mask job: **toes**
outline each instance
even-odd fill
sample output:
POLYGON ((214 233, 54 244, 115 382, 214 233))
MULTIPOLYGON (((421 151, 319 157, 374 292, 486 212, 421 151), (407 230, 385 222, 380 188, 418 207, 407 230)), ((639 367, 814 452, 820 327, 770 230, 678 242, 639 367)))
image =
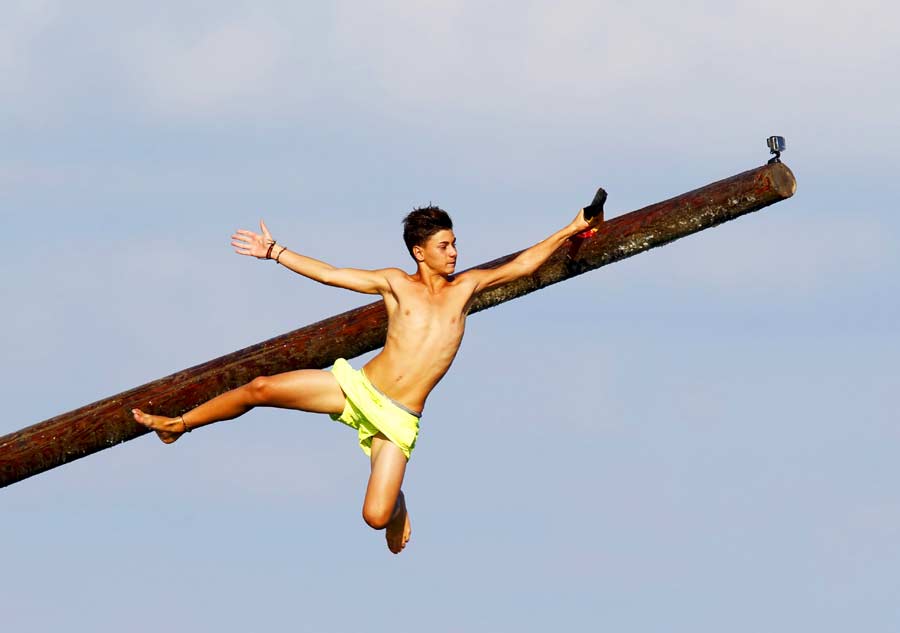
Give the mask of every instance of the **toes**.
POLYGON ((409 535, 403 535, 398 538, 397 537, 393 537, 387 540, 387 544, 389 549, 392 553, 397 554, 401 552, 406 546, 409 540, 409 535))

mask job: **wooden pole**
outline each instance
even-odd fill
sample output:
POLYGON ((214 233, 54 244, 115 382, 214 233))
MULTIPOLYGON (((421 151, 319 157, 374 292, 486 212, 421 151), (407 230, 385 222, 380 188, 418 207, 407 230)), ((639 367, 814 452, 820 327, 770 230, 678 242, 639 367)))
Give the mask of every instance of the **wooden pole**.
MULTIPOLYGON (((260 376, 304 368, 325 368, 340 357, 351 358, 383 346, 386 335, 386 314, 381 300, 277 337, 68 412, 0 438, 0 488, 149 432, 133 421, 130 410, 135 407, 166 416, 176 416, 217 395, 260 376)), ((786 165, 774 162, 599 224, 591 234, 571 239, 568 245, 557 250, 533 275, 480 294, 475 301, 471 313, 485 309, 762 208, 792 196, 797 186, 793 175, 786 165)), ((486 263, 478 268, 493 268, 517 256, 518 252, 486 263)))

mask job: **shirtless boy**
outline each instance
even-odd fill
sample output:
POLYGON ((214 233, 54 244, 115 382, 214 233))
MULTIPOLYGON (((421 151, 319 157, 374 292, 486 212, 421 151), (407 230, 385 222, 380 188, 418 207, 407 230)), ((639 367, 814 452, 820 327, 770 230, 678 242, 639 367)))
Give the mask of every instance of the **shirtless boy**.
POLYGON ((453 362, 463 337, 466 317, 476 293, 531 274, 569 238, 590 227, 581 210, 570 224, 496 269, 472 269, 454 276, 457 258, 456 241, 449 216, 436 206, 413 210, 404 220, 404 240, 418 268, 412 276, 397 268, 370 270, 339 268, 296 253, 275 242, 263 221, 259 222, 262 234, 240 229, 232 237, 232 245, 239 254, 271 260, 316 282, 383 297, 389 322, 384 349, 357 372, 340 358, 331 370, 300 370, 256 378, 243 386, 220 395, 174 419, 133 410, 135 421, 155 431, 163 442, 170 443, 195 428, 239 416, 259 405, 328 414, 358 430, 361 448, 369 456, 371 468, 362 512, 365 522, 374 529, 385 529, 388 548, 396 554, 404 548, 411 534, 410 520, 401 486, 409 457, 418 433, 418 424, 426 399, 453 362))

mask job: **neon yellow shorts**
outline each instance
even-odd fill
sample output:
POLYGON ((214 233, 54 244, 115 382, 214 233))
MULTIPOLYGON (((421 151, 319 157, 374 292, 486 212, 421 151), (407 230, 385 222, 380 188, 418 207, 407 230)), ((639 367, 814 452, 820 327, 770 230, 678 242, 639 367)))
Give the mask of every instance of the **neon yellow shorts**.
POLYGON ((370 455, 372 438, 380 432, 401 449, 408 460, 415 445, 419 428, 419 417, 412 412, 379 391, 367 378, 362 370, 354 370, 346 360, 342 358, 336 361, 331 371, 337 380, 346 398, 345 408, 340 415, 330 414, 331 418, 358 430, 359 444, 366 455, 370 455))

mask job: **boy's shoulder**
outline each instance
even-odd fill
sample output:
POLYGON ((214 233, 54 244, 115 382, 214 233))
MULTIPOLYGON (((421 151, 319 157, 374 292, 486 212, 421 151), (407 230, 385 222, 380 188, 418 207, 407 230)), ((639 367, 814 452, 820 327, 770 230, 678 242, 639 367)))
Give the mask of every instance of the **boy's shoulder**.
POLYGON ((403 270, 399 268, 390 267, 392 268, 388 268, 380 269, 378 272, 382 274, 386 279, 390 281, 399 280, 407 280, 410 276, 403 270))

